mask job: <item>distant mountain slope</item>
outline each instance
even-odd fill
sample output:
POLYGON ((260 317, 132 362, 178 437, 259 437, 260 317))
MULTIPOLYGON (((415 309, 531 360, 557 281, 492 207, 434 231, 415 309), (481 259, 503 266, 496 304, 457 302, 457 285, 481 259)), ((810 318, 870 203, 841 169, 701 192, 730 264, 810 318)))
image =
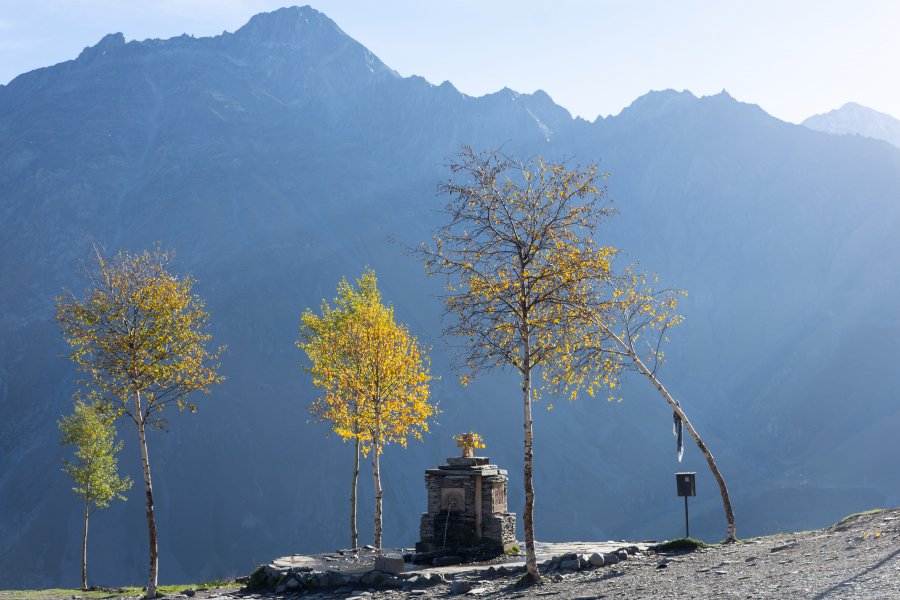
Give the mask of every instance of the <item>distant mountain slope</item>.
MULTIPOLYGON (((671 91, 648 93, 619 115, 591 123, 573 118, 544 93, 522 94, 506 89, 477 99, 418 77, 401 78, 323 15, 307 7, 257 15, 243 29, 211 38, 132 41, 111 34, 74 60, 21 75, 0 90, 0 512, 0 588, 77 583, 80 546, 78 509, 61 469, 55 422, 68 409, 75 376, 53 322, 53 300, 62 288, 80 286, 75 270, 94 239, 112 248, 143 249, 157 240, 177 251, 177 269, 193 274, 212 314, 214 341, 230 347, 221 367, 228 380, 199 402, 198 415, 172 415, 171 429, 150 439, 160 527, 161 581, 184 581, 240 574, 275 556, 345 546, 350 450, 309 420, 304 409, 315 395, 294 344, 300 312, 333 295, 338 280, 372 265, 399 318, 432 347, 435 393, 444 414, 424 443, 384 453, 386 545, 412 545, 425 503, 423 471, 456 452, 451 434, 474 429, 485 436, 491 458, 510 471, 510 510, 521 511, 521 418, 514 378, 500 372, 461 389, 449 368, 451 351, 441 341, 439 286, 391 240, 423 241, 438 218, 435 183, 448 176, 444 160, 463 144, 584 163, 600 159, 618 214, 600 232, 669 285, 687 288, 686 324, 674 331, 663 378, 704 436, 732 488, 739 535, 821 526, 862 505, 900 505, 894 459, 900 452, 900 407, 892 395, 900 376, 891 366, 900 360, 900 281, 895 276, 900 255, 900 150, 864 137, 832 136, 783 122, 724 94, 701 98, 671 91)), ((677 536, 682 523, 671 480, 675 470, 697 470, 699 495, 692 507, 692 533, 719 540, 725 527, 714 485, 693 447, 681 465, 674 459, 670 412, 645 381, 632 380, 621 403, 579 401, 536 413, 537 534, 542 540, 677 536)), ((97 581, 110 585, 141 580, 146 561, 141 497, 97 514, 92 523, 92 560, 97 581)), ((124 466, 140 478, 133 431, 123 422, 124 466)), ((364 476, 360 507, 361 540, 370 535, 371 484, 364 476)))
POLYGON ((855 134, 886 141, 900 148, 900 120, 888 114, 876 111, 851 101, 838 109, 810 117, 803 121, 802 125, 818 131, 837 134, 855 134))

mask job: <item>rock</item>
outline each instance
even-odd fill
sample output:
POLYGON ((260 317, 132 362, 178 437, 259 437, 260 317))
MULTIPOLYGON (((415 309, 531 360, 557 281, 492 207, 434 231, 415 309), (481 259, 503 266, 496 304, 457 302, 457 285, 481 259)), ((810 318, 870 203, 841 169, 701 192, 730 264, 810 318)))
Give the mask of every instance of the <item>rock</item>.
POLYGON ((578 555, 579 567, 582 569, 586 568, 590 566, 589 557, 585 554, 580 554, 578 555))
POLYGON ((603 554, 604 561, 606 565, 617 564, 620 560, 616 552, 611 552, 603 554))
POLYGON ((395 575, 387 574, 384 581, 381 587, 398 588, 402 588, 407 584, 407 580, 403 577, 395 575))
POLYGON ((462 563, 462 558, 458 556, 441 556, 443 557, 438 557, 433 560, 433 565, 438 567, 443 566, 455 565, 462 563))
POLYGON ((580 562, 577 557, 572 559, 564 560, 560 562, 559 568, 562 570, 571 570, 576 571, 580 569, 580 562))
POLYGON ((573 552, 569 552, 571 553, 566 553, 559 557, 558 558, 560 562, 577 559, 578 555, 573 552))
POLYGON ((434 584, 445 583, 446 581, 445 577, 440 573, 431 573, 428 578, 430 583, 434 584))
POLYGON ((450 589, 450 594, 456 595, 463 594, 469 592, 473 588, 472 584, 467 581, 460 580, 462 581, 455 581, 451 584, 450 589))
POLYGON ((402 557, 382 555, 375 557, 374 569, 390 573, 402 573, 405 567, 405 563, 402 557))
POLYGON ((603 555, 595 552, 588 559, 591 566, 600 567, 604 566, 605 562, 603 555))
POLYGON ((287 589, 286 585, 282 584, 276 587, 275 592, 276 594, 280 594, 284 593, 287 589))
POLYGON ((499 576, 505 576, 509 575, 513 573, 508 567, 504 566, 501 566, 496 569, 496 574, 499 576))
POLYGON ((664 569, 668 567, 669 561, 665 559, 659 561, 656 568, 659 569, 664 569))
POLYGON ((620 561, 624 561, 628 559, 629 557, 627 551, 623 549, 620 549, 616 551, 616 555, 617 555, 620 561))
POLYGON ((375 547, 371 545, 365 545, 363 548, 363 549, 373 551, 371 550, 375 550, 375 547))
POLYGON ((637 546, 633 545, 625 548, 629 555, 633 555, 641 553, 640 552, 640 548, 637 546))
POLYGON ((245 584, 247 589, 253 591, 251 590, 261 589, 268 586, 269 575, 265 566, 261 566, 251 573, 245 584))
POLYGON ((385 581, 385 574, 380 571, 369 571, 362 576, 360 580, 361 584, 370 587, 380 587, 385 581))

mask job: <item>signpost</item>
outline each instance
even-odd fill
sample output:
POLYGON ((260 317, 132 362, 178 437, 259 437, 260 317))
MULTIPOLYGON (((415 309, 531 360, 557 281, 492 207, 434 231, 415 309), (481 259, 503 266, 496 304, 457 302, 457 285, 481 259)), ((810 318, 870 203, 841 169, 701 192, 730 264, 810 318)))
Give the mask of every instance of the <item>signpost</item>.
POLYGON ((686 537, 690 537, 689 530, 688 503, 688 496, 696 496, 695 479, 696 472, 680 472, 676 474, 677 496, 684 496, 686 537))

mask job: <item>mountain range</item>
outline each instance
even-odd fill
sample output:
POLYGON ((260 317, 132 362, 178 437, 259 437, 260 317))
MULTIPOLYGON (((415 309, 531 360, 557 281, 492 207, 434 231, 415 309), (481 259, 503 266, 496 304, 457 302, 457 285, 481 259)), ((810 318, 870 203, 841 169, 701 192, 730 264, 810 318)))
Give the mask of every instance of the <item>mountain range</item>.
MULTIPOLYGON (((78 580, 80 508, 60 467, 63 454, 55 421, 70 410, 76 376, 53 320, 55 295, 79 287, 78 266, 95 240, 112 249, 140 250, 158 241, 177 252, 175 270, 194 275, 211 316, 213 342, 229 346, 221 367, 228 380, 198 400, 199 414, 170 414, 169 430, 153 433, 150 443, 160 531, 161 583, 242 575, 275 556, 345 547, 352 453, 305 412, 315 394, 295 344, 301 311, 333 296, 338 281, 372 266, 399 319, 432 348, 433 394, 443 413, 424 442, 385 451, 385 545, 410 547, 417 539, 419 514, 425 510, 424 472, 457 452, 451 435, 472 430, 483 434, 491 460, 510 471, 509 509, 522 512, 521 416, 515 377, 499 371, 461 388, 450 367, 453 350, 441 336, 440 286, 400 246, 424 241, 441 218, 435 184, 449 176, 445 162, 463 145, 584 164, 599 160, 617 213, 599 233, 667 285, 686 289, 685 324, 672 331, 662 378, 710 446, 730 487, 740 537, 821 526, 863 508, 900 504, 895 458, 900 452, 900 407, 891 392, 900 385, 900 278, 900 149, 868 137, 836 135, 786 123, 724 93, 706 97, 668 90, 643 95, 619 114, 591 122, 573 117, 542 91, 524 95, 508 89, 477 98, 417 77, 401 77, 321 13, 306 6, 259 14, 236 32, 214 37, 132 41, 113 33, 68 62, 22 74, 0 89, 0 557, 0 588, 74 585, 78 580)), ((618 402, 587 401, 538 405, 535 427, 536 528, 539 540, 679 537, 684 510, 673 485, 674 471, 697 470, 698 497, 692 500, 691 533, 710 540, 722 539, 726 527, 714 483, 694 447, 677 463, 670 411, 646 380, 631 379, 618 402)), ((94 580, 107 586, 142 580, 146 566, 146 532, 140 493, 93 516, 90 553, 94 580)), ((141 481, 135 431, 122 422, 123 469, 141 481)), ((362 471, 360 541, 370 537, 371 484, 362 471)))

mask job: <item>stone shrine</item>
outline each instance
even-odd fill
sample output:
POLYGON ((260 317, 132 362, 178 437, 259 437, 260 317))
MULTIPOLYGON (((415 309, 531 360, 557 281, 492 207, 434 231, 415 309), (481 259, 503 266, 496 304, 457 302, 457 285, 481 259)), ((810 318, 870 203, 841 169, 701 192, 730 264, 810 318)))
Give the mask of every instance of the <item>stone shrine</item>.
POLYGON ((515 530, 515 513, 507 512, 507 471, 489 463, 489 458, 472 456, 473 447, 484 447, 466 443, 465 439, 458 444, 463 448, 463 457, 447 458, 447 464, 426 471, 425 478, 428 502, 428 512, 422 514, 420 528, 420 540, 416 545, 416 553, 478 549, 482 555, 500 554, 516 545, 515 530))

